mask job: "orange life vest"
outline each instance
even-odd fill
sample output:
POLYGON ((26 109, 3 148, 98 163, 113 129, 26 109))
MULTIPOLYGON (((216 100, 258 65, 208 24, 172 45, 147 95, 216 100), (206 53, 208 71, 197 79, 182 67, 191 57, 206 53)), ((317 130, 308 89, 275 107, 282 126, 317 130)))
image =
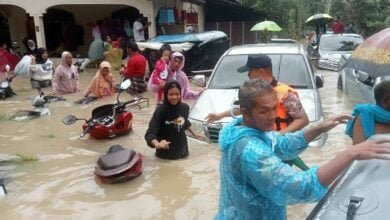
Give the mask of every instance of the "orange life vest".
POLYGON ((274 88, 278 93, 279 97, 278 96, 279 100, 277 104, 277 116, 275 120, 274 129, 276 131, 282 130, 283 129, 287 127, 293 120, 293 118, 287 114, 286 110, 282 103, 282 99, 285 97, 288 92, 292 92, 296 94, 297 94, 297 92, 287 85, 282 83, 278 83, 274 88))

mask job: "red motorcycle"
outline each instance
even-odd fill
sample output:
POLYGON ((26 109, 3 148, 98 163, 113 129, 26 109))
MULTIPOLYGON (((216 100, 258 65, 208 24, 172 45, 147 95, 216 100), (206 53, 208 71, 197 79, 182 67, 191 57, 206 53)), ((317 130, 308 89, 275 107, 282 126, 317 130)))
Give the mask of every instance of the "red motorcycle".
POLYGON ((119 92, 117 98, 117 104, 109 104, 100 106, 92 110, 92 116, 89 120, 75 117, 77 116, 69 115, 62 119, 63 124, 69 125, 74 124, 77 120, 82 120, 86 122, 82 125, 83 131, 80 137, 83 137, 87 132, 91 136, 97 139, 110 138, 128 133, 132 130, 132 123, 133 115, 129 110, 136 107, 141 108, 141 105, 145 102, 148 107, 149 103, 149 98, 136 97, 129 101, 125 102, 121 102, 119 99, 121 92, 127 89, 131 84, 129 80, 127 80, 121 83, 119 92))

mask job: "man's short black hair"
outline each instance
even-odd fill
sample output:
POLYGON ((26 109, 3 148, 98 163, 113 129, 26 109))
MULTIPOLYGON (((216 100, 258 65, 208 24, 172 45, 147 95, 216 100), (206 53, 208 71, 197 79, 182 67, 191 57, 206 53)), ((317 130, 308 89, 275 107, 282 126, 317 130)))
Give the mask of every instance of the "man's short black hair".
POLYGON ((137 43, 133 42, 129 42, 127 45, 127 48, 134 52, 138 52, 139 50, 137 43))
POLYGON ((381 104, 386 98, 390 98, 390 80, 386 80, 381 82, 375 86, 374 91, 374 95, 376 102, 377 105, 381 105, 381 104))

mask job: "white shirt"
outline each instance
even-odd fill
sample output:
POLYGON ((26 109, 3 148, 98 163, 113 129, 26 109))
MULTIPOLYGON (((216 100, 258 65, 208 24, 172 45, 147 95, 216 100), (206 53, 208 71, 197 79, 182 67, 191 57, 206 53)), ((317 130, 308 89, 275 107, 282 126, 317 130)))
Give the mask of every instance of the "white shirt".
POLYGON ((134 39, 136 42, 145 41, 145 37, 142 23, 138 21, 135 21, 133 24, 134 39))
POLYGON ((32 65, 30 66, 31 76, 33 80, 41 81, 48 80, 52 80, 53 72, 53 63, 51 60, 47 60, 46 62, 42 64, 38 64, 32 65))

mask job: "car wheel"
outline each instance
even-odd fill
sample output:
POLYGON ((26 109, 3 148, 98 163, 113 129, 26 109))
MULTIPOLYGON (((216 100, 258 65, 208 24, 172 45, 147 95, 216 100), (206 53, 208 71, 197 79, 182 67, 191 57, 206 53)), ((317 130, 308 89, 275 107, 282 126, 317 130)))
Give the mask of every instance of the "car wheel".
POLYGON ((343 89, 343 85, 342 87, 343 82, 342 84, 342 79, 341 75, 339 75, 337 83, 337 89, 341 90, 342 92, 343 89))

